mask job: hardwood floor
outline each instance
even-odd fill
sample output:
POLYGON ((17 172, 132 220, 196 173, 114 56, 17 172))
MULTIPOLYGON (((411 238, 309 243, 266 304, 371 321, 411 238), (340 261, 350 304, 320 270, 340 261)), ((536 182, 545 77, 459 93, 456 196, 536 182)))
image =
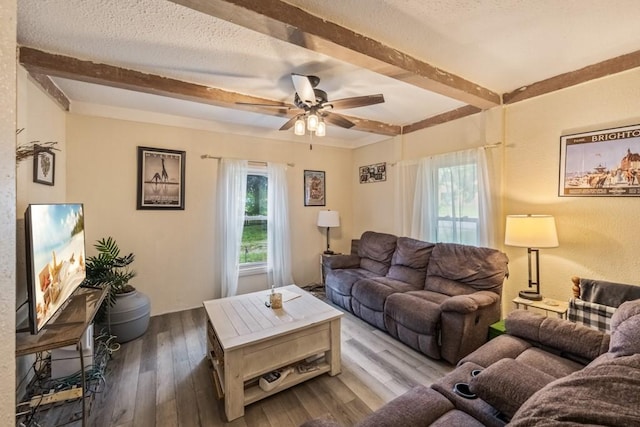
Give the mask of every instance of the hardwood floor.
POLYGON ((346 426, 350 426, 375 409, 418 384, 430 384, 454 368, 449 364, 429 359, 398 342, 384 333, 347 313, 342 319, 342 373, 334 378, 325 374, 246 407, 245 416, 230 423, 224 421, 223 404, 214 397, 214 388, 206 356, 205 309, 200 308, 152 317, 149 329, 143 337, 125 344, 115 353, 108 365, 104 392, 96 396, 92 406, 89 426, 186 426, 266 426, 277 427, 298 426, 305 421, 317 417, 331 418, 346 426))

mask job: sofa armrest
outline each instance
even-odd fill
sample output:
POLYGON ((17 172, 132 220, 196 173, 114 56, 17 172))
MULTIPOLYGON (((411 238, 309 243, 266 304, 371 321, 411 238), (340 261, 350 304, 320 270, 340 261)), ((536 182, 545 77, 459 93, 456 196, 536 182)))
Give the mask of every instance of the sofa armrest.
POLYGON ((323 265, 328 268, 331 269, 359 268, 360 264, 360 258, 358 255, 350 254, 348 255, 332 255, 334 256, 323 257, 323 265))
POLYGON ((480 309, 491 306, 494 304, 499 302, 500 296, 494 292, 488 291, 480 291, 470 294, 453 296, 445 300, 440 306, 441 310, 445 312, 471 313, 480 309))

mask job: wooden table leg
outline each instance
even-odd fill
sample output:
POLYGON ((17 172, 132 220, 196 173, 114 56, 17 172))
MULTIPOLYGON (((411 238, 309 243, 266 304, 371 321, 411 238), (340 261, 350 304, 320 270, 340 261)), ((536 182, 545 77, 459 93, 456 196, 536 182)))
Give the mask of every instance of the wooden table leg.
POLYGON ((341 341, 340 322, 340 318, 330 321, 330 349, 325 353, 325 357, 330 365, 329 376, 335 376, 341 372, 341 341))
POLYGON ((224 401, 225 413, 228 421, 232 421, 244 415, 244 384, 241 370, 242 360, 242 351, 236 351, 226 352, 224 360, 224 401))

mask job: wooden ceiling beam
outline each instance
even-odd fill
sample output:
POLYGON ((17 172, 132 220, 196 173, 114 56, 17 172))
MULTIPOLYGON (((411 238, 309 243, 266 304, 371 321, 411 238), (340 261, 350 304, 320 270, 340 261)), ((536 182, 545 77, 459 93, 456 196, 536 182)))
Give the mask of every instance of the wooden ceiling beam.
POLYGON ((437 115, 425 119, 402 127, 402 133, 405 134, 411 133, 419 130, 434 126, 465 117, 478 113, 482 111, 480 108, 468 105, 437 115))
POLYGON ((587 66, 583 68, 555 76, 517 89, 511 92, 503 94, 503 99, 505 104, 510 104, 563 89, 603 77, 640 67, 640 50, 587 66))
MULTIPOLYGON (((287 118, 297 114, 295 110, 290 110, 291 105, 263 98, 255 97, 197 84, 100 63, 96 63, 71 57, 46 52, 27 47, 19 47, 19 61, 29 73, 36 75, 44 75, 68 79, 175 98, 217 106, 255 112, 274 116, 287 118), (266 109, 256 106, 237 104, 240 102, 245 103, 268 104, 282 104, 283 109, 273 108, 266 109)), ((398 135, 401 127, 380 122, 345 116, 357 125, 351 129, 384 135, 398 135)))
POLYGON ((61 109, 65 111, 69 111, 70 107, 70 102, 67 97, 50 78, 49 76, 42 74, 34 72, 30 72, 29 76, 61 109))
POLYGON ((359 67, 368 69, 388 77, 455 99, 482 109, 488 109, 501 104, 501 96, 495 92, 443 70, 365 36, 331 22, 310 14, 301 9, 278 0, 170 0, 175 3, 230 22, 295 45, 341 60, 359 67))

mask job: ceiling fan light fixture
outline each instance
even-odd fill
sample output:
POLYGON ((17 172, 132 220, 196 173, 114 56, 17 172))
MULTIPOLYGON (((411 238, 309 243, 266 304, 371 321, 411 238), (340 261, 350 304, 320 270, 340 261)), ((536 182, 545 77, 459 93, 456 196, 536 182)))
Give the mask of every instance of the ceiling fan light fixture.
POLYGON ((307 127, 309 131, 315 131, 318 127, 319 120, 318 116, 314 113, 312 113, 308 115, 307 120, 307 127))
POLYGON ((315 132, 316 136, 321 137, 325 136, 326 134, 326 126, 324 122, 325 121, 319 121, 315 132))
POLYGON ((295 135, 301 136, 305 134, 305 123, 304 119, 301 117, 296 120, 296 121, 294 125, 294 131, 295 135))

